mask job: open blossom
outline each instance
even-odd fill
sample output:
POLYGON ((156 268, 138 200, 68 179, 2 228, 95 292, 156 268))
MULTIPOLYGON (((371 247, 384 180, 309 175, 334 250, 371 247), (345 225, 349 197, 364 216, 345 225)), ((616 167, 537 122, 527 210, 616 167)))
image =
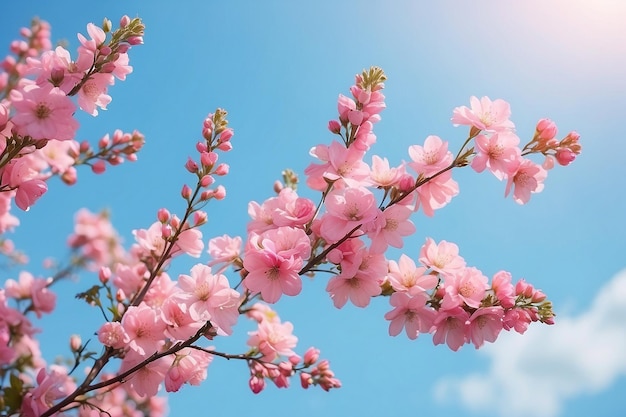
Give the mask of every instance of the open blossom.
POLYGON ((23 416, 30 417, 38 417, 54 405, 56 401, 65 397, 75 390, 76 386, 72 378, 67 375, 67 370, 61 366, 55 365, 51 365, 48 373, 45 368, 40 369, 36 378, 37 386, 25 394, 22 402, 21 411, 23 416))
POLYGON ((228 265, 238 258, 240 258, 242 241, 241 237, 237 236, 233 238, 227 235, 223 235, 223 236, 210 239, 208 245, 208 252, 213 260, 208 263, 209 266, 224 264, 228 265))
POLYGON ((459 306, 451 310, 439 310, 433 324, 433 341, 434 345, 446 343, 451 350, 456 351, 466 342, 468 336, 467 326, 466 324, 469 319, 469 314, 459 306))
MULTIPOLYGON (((152 397, 157 394, 159 386, 165 379, 165 377, 172 363, 172 356, 170 355, 155 360, 141 367, 140 369, 129 376, 125 383, 138 396, 143 398, 148 397, 152 397)), ((132 368, 142 362, 145 358, 137 353, 130 351, 125 356, 119 371, 121 373, 132 368)))
POLYGON ((390 296, 390 303, 395 309, 385 314, 385 319, 390 320, 389 331, 389 336, 397 336, 404 328, 408 337, 413 340, 421 333, 428 333, 432 326, 436 313, 432 308, 425 305, 429 297, 424 293, 417 293, 413 295, 403 292, 396 292, 390 296))
POLYGON ((399 167, 390 167, 389 162, 386 158, 382 158, 377 155, 373 155, 372 160, 370 176, 370 180, 377 186, 382 187, 390 187, 398 184, 405 173, 404 165, 400 165, 399 167))
POLYGON ((248 223, 247 230, 259 233, 274 228, 284 226, 301 227, 310 221, 314 214, 315 210, 315 205, 310 199, 299 197, 293 189, 286 187, 279 192, 278 196, 267 199, 260 205, 254 201, 250 202, 248 206, 248 212, 253 221, 248 223))
POLYGON ((393 289, 397 292, 407 292, 413 295, 434 289, 438 283, 438 278, 432 274, 426 274, 427 267, 417 267, 414 261, 406 255, 402 254, 398 262, 391 260, 388 263, 388 273, 387 278, 393 289))
POLYGON ((504 312, 503 308, 499 306, 494 306, 490 307, 480 308, 469 317, 468 334, 469 340, 474 344, 477 349, 482 346, 485 342, 489 342, 493 343, 497 338, 498 335, 503 328, 502 320, 504 312))
POLYGON ((197 264, 191 268, 191 275, 179 275, 178 284, 182 291, 176 293, 172 296, 188 305, 189 316, 194 320, 203 322, 210 321, 212 325, 218 329, 219 333, 228 335, 232 333, 232 326, 237 323, 239 302, 239 293, 230 287, 228 280, 223 274, 212 274, 210 267, 202 264, 197 264))
POLYGON ((107 106, 113 99, 107 93, 108 86, 113 84, 114 80, 112 74, 104 73, 97 73, 90 76, 90 77, 82 86, 78 93, 78 106, 87 113, 93 116, 98 116, 97 106, 105 111, 107 106))
POLYGON ((289 322, 273 322, 264 320, 259 322, 257 330, 249 333, 250 336, 247 342, 248 345, 256 349, 263 354, 263 360, 268 361, 273 361, 281 356, 289 357, 295 354, 292 349, 296 346, 298 338, 293 333, 293 325, 289 322))
POLYGON ((6 292, 7 296, 17 299, 30 299, 32 302, 32 308, 38 317, 42 317, 42 313, 51 313, 54 309, 56 305, 56 296, 48 287, 52 279, 34 278, 28 271, 22 271, 19 275, 19 280, 8 279, 5 284, 6 292))
POLYGON ((207 378, 207 369, 213 358, 211 354, 197 349, 185 348, 175 354, 175 358, 165 377, 165 387, 167 392, 177 392, 184 383, 188 383, 191 385, 198 385, 207 378))
POLYGON ((450 202, 452 198, 459 193, 458 183, 452 179, 452 171, 447 171, 423 184, 417 188, 418 204, 416 204, 415 209, 416 210, 421 206, 424 214, 430 217, 434 216, 434 210, 442 208, 450 202))
POLYGON ((363 161, 364 151, 354 146, 347 148, 337 141, 333 141, 330 146, 323 145, 319 145, 311 149, 310 154, 325 163, 321 164, 312 163, 304 170, 307 177, 306 184, 314 190, 323 191, 327 188, 328 182, 342 181, 351 186, 355 186, 368 185, 370 173, 368 165, 363 161))
POLYGON ((419 174, 423 174, 429 176, 447 167, 452 163, 453 159, 452 153, 448 149, 448 142, 442 140, 437 136, 431 135, 425 139, 424 146, 416 145, 410 146, 408 151, 412 161, 408 165, 412 168, 419 174))
POLYGON ((487 167, 500 181, 516 171, 521 161, 521 152, 517 145, 519 144, 519 137, 512 132, 507 131, 493 133, 491 136, 479 135, 475 138, 475 147, 477 154, 472 160, 471 167, 477 172, 481 172, 487 167))
POLYGON ((73 139, 78 128, 78 123, 74 118, 75 106, 69 97, 60 89, 49 84, 42 86, 31 84, 25 86, 20 90, 11 90, 11 99, 15 112, 12 121, 18 134, 25 136, 30 136, 35 139, 45 139, 68 140, 73 139))
POLYGON ((453 275, 462 271, 465 267, 465 261, 459 254, 459 249, 456 244, 443 240, 438 244, 431 238, 427 238, 425 243, 420 250, 419 261, 422 264, 444 275, 453 275))
POLYGON ((444 282, 445 293, 442 304, 442 309, 452 309, 458 306, 466 305, 473 308, 478 308, 486 294, 487 288, 487 278, 478 269, 471 267, 467 267, 461 272, 454 275, 449 275, 445 277, 444 282))
POLYGON ((290 227, 281 227, 259 234, 252 233, 245 251, 244 268, 249 272, 244 281, 245 287, 256 293, 261 293, 264 301, 271 303, 278 301, 282 294, 294 296, 300 293, 302 284, 299 272, 303 264, 303 260, 309 256, 311 248, 310 241, 304 230, 290 227))
POLYGON ((378 214, 378 210, 375 197, 371 191, 364 187, 349 187, 351 188, 333 189, 326 198, 326 204, 327 212, 321 219, 320 233, 323 238, 329 242, 336 242, 342 238, 357 226, 366 224, 374 220, 378 214))
POLYGON ((453 112, 452 122, 454 126, 463 125, 468 125, 480 130, 491 131, 513 130, 514 125, 509 119, 511 112, 509 103, 501 99, 491 100, 487 97, 478 98, 473 95, 470 99, 470 108, 463 106, 455 108, 453 112))
POLYGON ((508 177, 505 193, 507 197, 513 188, 513 199, 519 204, 524 204, 529 201, 532 193, 537 193, 542 191, 544 187, 543 183, 547 176, 547 171, 539 165, 525 158, 521 163, 517 171, 508 177))
POLYGON ((138 355, 145 356, 149 355, 157 351, 162 344, 165 325, 157 311, 143 303, 138 306, 129 306, 122 319, 121 323, 127 336, 126 341, 131 350, 135 351, 138 355))
POLYGON ((385 252, 389 246, 400 248, 403 246, 403 237, 408 236, 414 233, 416 229, 414 224, 409 220, 412 210, 405 206, 397 204, 390 207, 383 211, 379 211, 377 218, 366 227, 366 232, 368 236, 372 241, 370 248, 371 251, 379 253, 385 252))
POLYGON ((351 276, 347 275, 342 274, 334 277, 329 280, 326 287, 326 291, 330 294, 333 303, 336 308, 341 308, 347 303, 348 299, 357 307, 366 307, 369 303, 372 297, 373 297, 381 294, 380 280, 370 275, 359 272, 351 276))

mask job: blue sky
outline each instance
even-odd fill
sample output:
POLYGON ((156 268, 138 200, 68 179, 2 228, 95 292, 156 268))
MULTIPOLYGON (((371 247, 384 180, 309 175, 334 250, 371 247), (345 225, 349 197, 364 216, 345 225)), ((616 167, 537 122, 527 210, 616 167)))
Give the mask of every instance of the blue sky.
MULTIPOLYGON (((57 182, 29 213, 20 213, 21 224, 12 239, 31 256, 34 273, 45 256, 62 259, 74 212, 84 206, 94 211, 109 208, 115 226, 130 245, 132 229, 150 226, 159 207, 181 212, 180 186, 190 178, 182 166, 199 136, 203 118, 218 106, 226 109, 235 132, 233 151, 224 157, 232 172, 224 181, 229 197, 209 208, 209 226, 203 230, 206 238, 223 234, 240 235, 245 231, 247 201, 270 197, 272 184, 288 166, 301 174, 310 161, 309 147, 332 140, 325 123, 336 116, 337 94, 347 94, 355 73, 374 64, 382 67, 389 76, 385 91, 387 106, 376 129, 378 142, 371 152, 388 157, 393 164, 408 159, 407 148, 434 133, 459 146, 467 130, 450 126, 452 108, 468 104, 471 95, 509 100, 519 136, 529 138, 538 119, 549 116, 558 124, 561 136, 573 129, 580 133, 584 152, 572 166, 551 170, 544 190, 523 207, 503 197, 503 185, 494 178, 465 169, 453 174, 462 189, 460 195, 431 219, 415 216, 417 231, 401 251, 415 258, 426 236, 456 242, 466 260, 490 275, 503 268, 543 289, 553 301, 558 315, 556 326, 531 329, 526 336, 504 335, 495 345, 476 351, 469 345, 457 353, 433 345, 428 334, 415 341, 389 337, 383 315, 389 308, 383 299, 364 310, 352 307, 336 310, 324 290, 325 277, 305 283, 303 296, 281 300, 276 308, 282 318, 293 322, 302 349, 315 344, 329 360, 344 386, 335 392, 305 391, 295 385, 287 390, 269 389, 256 397, 248 391, 245 364, 214 360, 206 383, 170 397, 171 416, 208 411, 213 415, 391 416, 427 414, 483 416, 617 416, 626 413, 623 397, 626 387, 626 271, 626 200, 624 196, 623 127, 626 104, 626 6, 620 0, 490 1, 292 1, 254 1, 122 2, 12 2, 0 15, 0 45, 7 45, 34 15, 51 22, 54 40, 67 39, 73 52, 88 22, 100 23, 105 16, 116 22, 122 14, 141 17, 146 25, 145 44, 130 51, 134 73, 110 90, 114 101, 96 118, 81 114, 79 138, 95 140, 116 128, 142 131, 147 143, 137 162, 117 167, 101 177, 80 170, 78 184, 69 188, 57 182)), ((65 283, 59 289, 67 298, 59 307, 59 318, 44 321, 43 348, 48 358, 64 352, 69 334, 79 331, 85 340, 98 326, 97 315, 71 297, 94 277, 85 276, 81 282, 65 283)), ((245 351, 246 327, 237 336, 215 343, 220 350, 245 351)), ((186 273, 195 260, 174 263, 171 276, 186 273)))

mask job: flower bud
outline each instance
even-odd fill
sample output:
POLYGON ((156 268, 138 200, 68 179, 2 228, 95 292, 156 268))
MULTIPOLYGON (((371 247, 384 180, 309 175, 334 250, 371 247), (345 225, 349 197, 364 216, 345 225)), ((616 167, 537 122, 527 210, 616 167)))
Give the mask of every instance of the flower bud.
POLYGON ((185 200, 189 200, 190 199, 192 195, 192 191, 190 187, 189 186, 185 184, 182 189, 181 191, 181 195, 185 200))
POLYGON ((80 350, 82 343, 81 339, 79 335, 74 334, 70 336, 70 347, 73 352, 77 352, 80 350))
POLYGON ((102 160, 97 160, 91 167, 92 171, 96 174, 101 174, 105 172, 106 168, 106 163, 102 160))
POLYGON ((330 120, 328 123, 328 130, 333 133, 335 134, 339 134, 341 130, 341 126, 339 122, 335 120, 330 120))
POLYGON ((111 276, 111 272, 110 268, 104 266, 102 267, 101 267, 98 273, 98 275, 99 279, 102 284, 106 284, 109 280, 111 276))
POLYGON ((214 183, 214 178, 210 175, 204 175, 200 180, 200 186, 204 188, 209 186, 214 183))
POLYGON ((158 210, 157 215, 158 220, 162 223, 166 223, 169 219, 170 218, 170 214, 168 210, 164 208, 162 208, 158 210))

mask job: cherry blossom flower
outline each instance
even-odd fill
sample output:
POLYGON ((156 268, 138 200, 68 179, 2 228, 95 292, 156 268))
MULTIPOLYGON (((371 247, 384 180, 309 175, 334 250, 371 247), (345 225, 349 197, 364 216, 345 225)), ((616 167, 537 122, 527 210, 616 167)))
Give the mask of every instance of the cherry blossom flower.
POLYGON ((419 174, 429 176, 449 166, 453 160, 453 155, 448 149, 448 141, 442 141, 438 136, 431 135, 425 139, 424 146, 414 145, 410 146, 408 151, 412 161, 407 164, 419 174))
POLYGON ((519 137, 512 132, 506 131, 493 133, 491 136, 479 135, 475 138, 475 148, 477 153, 472 161, 471 166, 476 172, 481 172, 487 167, 500 181, 516 171, 522 159, 520 150, 517 146, 519 143, 519 137))
POLYGON ((212 274, 209 266, 202 264, 197 264, 191 268, 191 275, 179 275, 178 284, 182 291, 174 294, 173 297, 184 302, 188 307, 189 314, 192 319, 198 321, 210 321, 213 326, 217 328, 220 334, 231 334, 233 325, 237 323, 239 302, 239 293, 230 287, 228 280, 223 274, 212 274))
POLYGON ((490 307, 480 308, 469 317, 468 333, 468 337, 477 349, 482 346, 485 342, 494 342, 503 327, 502 320, 504 312, 503 308, 499 306, 494 306, 490 307))
POLYGON ((295 354, 292 349, 297 345, 297 338, 293 333, 293 325, 289 322, 273 322, 264 320, 258 323, 257 330, 249 332, 249 338, 247 342, 248 346, 255 348, 263 355, 262 360, 271 362, 282 356, 288 357, 295 354))
POLYGON ((547 171, 537 164, 525 158, 521 163, 517 171, 508 177, 505 193, 505 198, 513 188, 513 199, 519 204, 524 204, 529 201, 532 193, 537 193, 542 191, 544 187, 543 183, 547 176, 547 171))
POLYGON ((433 324, 433 341, 434 345, 446 343, 451 350, 456 351, 467 341, 467 328, 466 323, 469 319, 469 314, 459 306, 451 310, 439 310, 433 324))
POLYGON ((492 101, 487 97, 478 98, 473 95, 470 99, 470 104, 471 108, 464 106, 454 108, 452 120, 454 126, 463 125, 467 125, 472 126, 479 130, 492 131, 497 131, 510 130, 514 129, 514 124, 509 119, 511 112, 509 103, 503 100, 499 99, 492 101))
POLYGON ((405 292, 396 292, 390 296, 390 304, 395 307, 392 311, 385 313, 385 319, 390 320, 389 331, 389 336, 397 336, 404 328, 409 339, 413 340, 417 338, 420 333, 428 333, 432 327, 436 313, 432 308, 426 306, 426 302, 429 297, 424 293, 417 293, 412 296, 405 292))
POLYGON ((393 289, 398 292, 407 292, 413 295, 434 289, 438 282, 438 278, 432 274, 426 274, 427 267, 417 267, 414 261, 406 255, 402 254, 397 263, 391 259, 388 263, 388 273, 387 278, 393 289))
POLYGON ((163 342, 165 325, 157 311, 143 303, 136 306, 129 306, 122 319, 121 323, 127 336, 127 340, 125 340, 129 347, 139 355, 146 356, 156 352, 163 342))
POLYGON ((414 233, 416 229, 413 223, 409 220, 412 210, 405 206, 396 204, 383 211, 379 211, 378 217, 365 228, 367 235, 372 241, 370 248, 371 251, 379 253, 385 252, 389 246, 397 248, 403 247, 403 237, 408 236, 414 233))
POLYGON ((425 243, 420 250, 419 261, 422 264, 446 276, 453 275, 462 271, 465 267, 465 260, 459 254, 459 249, 456 244, 443 240, 438 244, 431 238, 427 238, 425 243))
POLYGON ((333 189, 326 198, 326 206, 327 212, 321 219, 320 233, 323 238, 329 242, 336 242, 342 238, 358 225, 364 225, 374 220, 378 214, 378 210, 375 198, 371 191, 364 187, 351 187, 342 189, 333 189))
POLYGON ((69 97, 60 89, 49 84, 41 86, 32 84, 24 86, 22 90, 11 90, 11 101, 16 112, 11 120, 15 126, 17 133, 23 136, 29 136, 35 139, 45 139, 68 140, 73 139, 78 128, 78 123, 74 118, 75 106, 69 97))
POLYGON ((458 306, 463 306, 463 303, 468 306, 477 309, 486 294, 488 278, 483 275, 481 271, 473 267, 467 267, 459 273, 454 275, 447 275, 444 280, 444 285, 445 293, 442 304, 442 309, 452 309, 458 306))

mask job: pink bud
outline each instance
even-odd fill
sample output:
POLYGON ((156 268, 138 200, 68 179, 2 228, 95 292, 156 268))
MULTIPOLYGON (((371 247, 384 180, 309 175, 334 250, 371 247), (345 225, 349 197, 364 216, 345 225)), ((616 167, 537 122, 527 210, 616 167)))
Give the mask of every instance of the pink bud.
POLYGON ((119 55, 126 54, 130 48, 130 45, 126 44, 118 44, 116 51, 119 55))
POLYGON ((217 162, 218 158, 218 154, 214 152, 203 152, 201 155, 201 163, 205 166, 212 166, 217 162))
POLYGON ((213 197, 214 195, 214 190, 205 190, 207 191, 203 191, 200 196, 201 201, 207 201, 213 197))
POLYGON ((134 45, 139 45, 143 44, 143 38, 140 36, 129 36, 131 37, 127 38, 127 42, 131 45, 136 46, 134 45))
POLYGON ((320 351, 313 347, 311 347, 305 352, 304 357, 304 362, 305 366, 310 366, 319 360, 320 351))
POLYGON ((171 216, 170 222, 171 226, 175 228, 179 228, 180 224, 180 219, 175 214, 171 216))
POLYGON ((73 185, 76 183, 77 179, 77 173, 76 168, 72 166, 67 169, 61 176, 62 181, 66 184, 69 185, 73 185))
POLYGON ((97 160, 91 167, 92 171, 96 174, 101 174, 105 172, 106 168, 106 163, 102 160, 97 160))
POLYGON ((229 165, 223 163, 219 165, 218 166, 214 172, 216 175, 221 176, 227 175, 229 171, 229 165))
POLYGON ((158 220, 162 223, 166 223, 169 219, 170 218, 170 214, 168 210, 164 208, 162 208, 158 210, 157 215, 158 220))
POLYGON ((557 132, 557 128, 555 123, 551 119, 544 118, 537 123, 536 130, 540 138, 544 140, 548 140, 552 139, 556 136, 557 132))
POLYGON ((534 303, 539 303, 545 300, 547 297, 543 292, 539 290, 535 290, 535 291, 532 296, 531 301, 534 303))
POLYGON ((119 24, 120 28, 124 28, 125 27, 130 23, 131 19, 126 15, 125 15, 120 18, 120 22, 119 24))
POLYGON ((4 105, 0 103, 0 131, 2 131, 6 126, 8 122, 9 118, 9 114, 8 110, 4 105))
POLYGON ((555 157, 558 163, 563 166, 567 166, 568 165, 575 160, 576 156, 576 154, 569 149, 565 148, 561 148, 556 151, 555 157))
POLYGON ((263 390, 265 386, 264 378, 260 378, 254 375, 250 378, 249 382, 249 386, 253 393, 257 394, 263 390))
POLYGON ((111 276, 111 272, 110 268, 104 266, 102 267, 101 267, 98 273, 98 276, 101 283, 106 284, 109 280, 111 276))
POLYGON ((226 194, 226 189, 221 185, 220 185, 215 189, 214 194, 214 198, 217 200, 221 200, 225 198, 226 194))
POLYGON ((301 372, 300 375, 300 379, 302 388, 307 389, 313 382, 313 378, 312 380, 311 374, 305 372, 301 372))
POLYGON ((172 234, 172 230, 169 224, 163 224, 161 228, 161 233, 163 238, 166 239, 170 238, 172 234))
POLYGON ((202 142, 197 142, 196 145, 196 150, 200 153, 207 152, 208 150, 206 143, 202 142))
POLYGON ((220 135, 219 140, 222 142, 226 142, 230 141, 230 140, 234 134, 234 133, 233 129, 230 128, 226 128, 220 135))
POLYGON ((192 194, 192 190, 189 186, 185 184, 182 189, 181 192, 182 197, 186 200, 188 200, 191 198, 192 194))
POLYGON ((210 175, 204 175, 200 180, 200 185, 204 188, 209 186, 214 183, 214 178, 210 175))
POLYGON ((545 170, 549 170, 553 168, 554 167, 555 161, 554 157, 550 155, 546 155, 546 157, 542 165, 542 166, 545 170))
MULTIPOLYGON (((109 144, 110 143, 110 139, 109 134, 107 134, 101 138, 98 143, 98 147, 102 149, 102 148, 106 148, 109 144)), ((89 144, 87 143, 87 147, 89 144)), ((82 149, 82 145, 81 143, 81 147, 82 149)), ((82 142, 85 143, 86 143, 86 142, 82 142)))
POLYGON ((106 45, 102 45, 99 49, 100 54, 106 56, 110 55, 112 51, 110 47, 106 45))
POLYGON ((194 161, 189 157, 185 165, 185 168, 191 173, 197 173, 198 171, 198 166, 196 162, 194 161))
POLYGON ((199 226, 204 224, 207 222, 208 216, 206 212, 202 211, 198 211, 194 213, 194 224, 195 226, 199 226))
POLYGON ((223 142, 218 145, 217 148, 218 149, 222 151, 227 152, 233 149, 233 147, 231 143, 229 142, 223 142))
POLYGON ((328 130, 333 133, 335 134, 339 134, 341 130, 341 126, 339 122, 335 120, 330 120, 328 123, 328 130))
POLYGON ((82 343, 80 336, 75 334, 70 336, 70 347, 72 351, 76 352, 80 350, 82 343))
POLYGON ((273 185, 273 190, 278 194, 284 187, 282 183, 280 181, 276 180, 273 185))
POLYGON ((59 67, 56 67, 51 70, 50 80, 51 80, 53 85, 58 86, 62 83, 65 75, 64 69, 59 67))

